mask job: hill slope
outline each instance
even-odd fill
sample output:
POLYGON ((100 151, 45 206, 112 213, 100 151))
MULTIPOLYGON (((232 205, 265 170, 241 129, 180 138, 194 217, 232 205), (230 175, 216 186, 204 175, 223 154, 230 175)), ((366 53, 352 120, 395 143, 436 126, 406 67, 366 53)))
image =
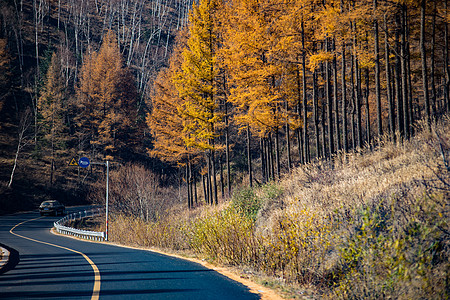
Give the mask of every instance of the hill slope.
POLYGON ((114 213, 111 223, 110 236, 114 242, 179 251, 240 270, 242 276, 279 288, 279 292, 289 297, 298 298, 308 295, 314 298, 415 298, 442 299, 449 296, 450 212, 450 171, 448 163, 450 151, 450 121, 448 117, 431 130, 424 130, 413 139, 400 145, 387 141, 375 149, 353 154, 340 155, 332 161, 319 162, 301 167, 283 180, 252 189, 245 189, 236 193, 231 201, 219 207, 201 208, 187 213, 183 210, 172 209, 152 222, 114 213))

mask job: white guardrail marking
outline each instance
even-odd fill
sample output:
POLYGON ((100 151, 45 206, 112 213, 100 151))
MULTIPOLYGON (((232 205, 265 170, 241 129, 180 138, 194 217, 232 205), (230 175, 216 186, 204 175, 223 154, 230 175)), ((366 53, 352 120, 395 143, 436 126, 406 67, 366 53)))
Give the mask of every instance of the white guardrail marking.
POLYGON ((96 216, 104 214, 104 209, 93 209, 91 210, 83 211, 70 214, 59 220, 54 222, 54 226, 58 233, 67 235, 71 235, 77 237, 90 240, 103 241, 105 238, 105 232, 100 232, 84 230, 77 229, 70 227, 64 225, 71 220, 80 220, 84 218, 96 216))

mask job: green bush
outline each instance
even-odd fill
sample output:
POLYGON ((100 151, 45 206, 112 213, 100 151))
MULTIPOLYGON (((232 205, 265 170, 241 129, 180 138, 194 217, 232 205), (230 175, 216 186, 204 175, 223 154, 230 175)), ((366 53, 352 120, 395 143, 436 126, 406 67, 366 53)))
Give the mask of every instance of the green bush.
POLYGON ((253 189, 249 188, 244 189, 237 192, 233 195, 232 203, 232 207, 246 216, 253 220, 255 220, 258 212, 262 205, 262 200, 255 193, 253 189))

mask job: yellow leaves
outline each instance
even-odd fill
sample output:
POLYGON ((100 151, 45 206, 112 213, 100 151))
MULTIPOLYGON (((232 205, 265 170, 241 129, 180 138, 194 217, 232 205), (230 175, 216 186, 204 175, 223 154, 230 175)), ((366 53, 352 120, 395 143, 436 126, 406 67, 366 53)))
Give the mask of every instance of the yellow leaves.
POLYGON ((136 118, 136 110, 134 106, 136 101, 136 88, 134 84, 134 78, 128 69, 123 67, 123 60, 120 53, 114 33, 110 30, 105 36, 102 44, 98 52, 92 52, 89 48, 80 72, 80 82, 78 91, 81 113, 77 118, 78 123, 90 134, 91 138, 96 139, 95 144, 101 145, 105 154, 116 150, 118 146, 123 147, 126 140, 131 138, 134 129, 133 125, 136 118))
POLYGON ((309 61, 308 67, 312 73, 319 65, 320 64, 327 61, 329 62, 333 60, 334 54, 330 52, 323 52, 323 51, 316 54, 311 55, 309 61))

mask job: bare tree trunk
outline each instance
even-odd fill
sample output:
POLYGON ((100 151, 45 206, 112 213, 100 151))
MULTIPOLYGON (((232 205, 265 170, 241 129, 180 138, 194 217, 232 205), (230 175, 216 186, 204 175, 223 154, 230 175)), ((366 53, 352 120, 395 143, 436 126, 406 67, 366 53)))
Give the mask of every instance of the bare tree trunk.
POLYGON ((218 164, 219 162, 220 174, 220 178, 221 194, 223 200, 225 197, 225 190, 224 181, 223 170, 222 157, 223 156, 219 155, 218 164))
POLYGON ((350 110, 351 118, 351 128, 352 142, 352 146, 353 152, 356 148, 356 143, 357 139, 355 127, 356 102, 356 96, 357 94, 356 89, 356 85, 355 81, 356 81, 355 77, 357 77, 357 76, 354 71, 355 67, 354 66, 355 62, 353 53, 350 58, 351 60, 350 73, 351 71, 351 93, 352 91, 351 100, 351 112, 350 110))
POLYGON ((226 155, 227 178, 227 183, 228 197, 232 196, 231 195, 231 173, 230 160, 229 141, 229 129, 228 110, 227 103, 225 100, 225 124, 226 128, 225 133, 226 155))
POLYGON ((280 157, 279 140, 279 130, 277 127, 275 134, 275 149, 276 155, 277 173, 277 179, 279 180, 281 176, 281 168, 280 157))
POLYGON ((301 29, 302 35, 301 33, 302 45, 302 97, 303 103, 302 107, 303 113, 303 143, 304 141, 303 154, 304 154, 303 161, 307 164, 310 160, 310 149, 309 145, 308 124, 308 119, 307 100, 307 96, 306 89, 307 91, 306 80, 306 59, 305 38, 305 34, 304 23, 302 19, 301 25, 301 29))
POLYGON ((431 60, 430 72, 431 98, 432 115, 434 119, 435 118, 437 117, 437 101, 435 77, 435 59, 436 37, 436 1, 434 1, 433 13, 432 18, 432 24, 431 45, 431 51, 430 55, 432 56, 430 58, 431 60))
POLYGON ((353 24, 353 29, 354 33, 353 42, 354 55, 353 59, 354 59, 353 71, 355 78, 356 83, 355 92, 355 105, 354 109, 356 110, 356 122, 357 140, 357 144, 358 148, 362 148, 363 141, 362 136, 362 129, 361 106, 361 83, 359 65, 357 54, 356 26, 357 25, 353 24))
POLYGON ((403 123, 404 135, 405 140, 408 140, 410 135, 409 113, 408 90, 408 85, 407 62, 406 39, 407 15, 407 7, 403 3, 402 7, 402 11, 401 34, 402 38, 400 54, 401 56, 401 66, 402 88, 403 112, 403 123))
POLYGON ((343 40, 342 49, 342 59, 341 78, 342 84, 341 82, 342 94, 342 110, 343 126, 342 124, 343 141, 344 151, 347 152, 349 150, 347 129, 348 127, 347 120, 347 96, 346 77, 345 79, 346 73, 346 63, 345 54, 346 56, 345 47, 345 43, 343 40))
POLYGON ((187 193, 187 197, 188 209, 190 210, 192 208, 191 205, 191 193, 190 189, 189 174, 189 162, 187 162, 186 165, 185 172, 185 176, 187 193))
MULTIPOLYGON (((287 117, 286 124, 286 140, 287 154, 287 158, 288 170, 290 173, 292 165, 291 156, 291 149, 290 132, 289 117, 287 117)), ((286 102, 286 112, 288 112, 288 108, 289 109, 287 101, 286 102)))
POLYGON ((369 84, 369 69, 366 69, 365 72, 366 91, 365 92, 365 101, 366 121, 366 140, 368 145, 372 144, 371 143, 371 135, 370 118, 370 114, 369 97, 369 93, 370 89, 369 84))
POLYGON ((260 138, 260 148, 261 164, 261 168, 262 180, 264 184, 267 180, 266 175, 266 167, 267 163, 266 160, 265 149, 264 138, 260 138))
POLYGON ((319 126, 318 105, 316 81, 316 73, 314 70, 313 75, 313 115, 314 121, 315 137, 316 157, 319 158, 320 156, 320 152, 319 131, 319 126))
MULTIPOLYGON (((380 75, 380 65, 379 42, 379 32, 378 21, 376 18, 374 21, 374 37, 375 71, 375 88, 377 108, 377 122, 378 136, 380 139, 383 134, 382 121, 382 109, 381 98, 380 75)), ((373 3, 374 9, 375 13, 377 9, 377 0, 374 0, 373 3)))
POLYGON ((390 61, 390 49, 388 41, 388 32, 386 16, 384 17, 385 41, 384 39, 385 45, 385 57, 386 71, 387 95, 389 115, 389 130, 392 137, 395 142, 395 115, 393 96, 392 98, 391 84, 390 61))
MULTIPOLYGON (((444 94, 445 100, 445 108, 447 112, 450 112, 450 80, 449 59, 449 54, 448 56, 449 48, 448 27, 448 23, 445 19, 444 30, 444 44, 445 42, 444 49, 444 66, 445 82, 444 86, 445 96, 444 94)), ((444 0, 444 8, 447 15, 448 12, 448 0, 444 0)))
POLYGON ((250 141, 251 143, 250 136, 250 127, 251 126, 247 125, 247 147, 247 160, 248 166, 249 182, 249 186, 252 187, 253 185, 253 178, 252 170, 251 151, 251 146, 250 141))
MULTIPOLYGON (((302 164, 306 163, 304 158, 305 156, 305 151, 304 147, 302 131, 300 127, 296 129, 297 137, 298 152, 299 156, 300 162, 302 164)), ((300 120, 302 117, 302 110, 304 109, 302 106, 301 98, 300 93, 301 95, 300 78, 300 72, 298 67, 296 68, 297 92, 297 114, 300 120)), ((290 164, 289 167, 290 169, 290 164)))
POLYGON ((333 58, 333 95, 334 103, 335 123, 334 121, 335 126, 336 144, 336 149, 337 151, 341 150, 342 146, 341 146, 340 125, 339 103, 338 100, 338 84, 337 73, 338 71, 337 66, 337 62, 336 53, 333 58))
MULTIPOLYGON (((331 88, 331 84, 330 65, 328 61, 328 59, 325 64, 326 80, 326 91, 327 103, 328 131, 328 150, 330 157, 334 154, 334 138, 333 109, 333 100, 331 88)), ((326 42, 326 52, 330 51, 329 43, 329 39, 327 37, 326 42)))
POLYGON ((432 123, 431 122, 430 102, 428 89, 428 85, 427 62, 426 56, 425 37, 425 16, 426 4, 426 0, 422 0, 421 5, 421 24, 420 26, 421 30, 420 35, 420 47, 422 67, 422 74, 423 88, 425 107, 426 116, 428 124, 432 123))
POLYGON ((13 180, 18 161, 19 155, 21 151, 30 141, 26 135, 27 131, 32 123, 32 113, 30 109, 27 109, 21 116, 19 124, 18 141, 18 142, 15 155, 13 167, 11 173, 9 182, 7 186, 9 188, 10 188, 13 182, 13 180))

